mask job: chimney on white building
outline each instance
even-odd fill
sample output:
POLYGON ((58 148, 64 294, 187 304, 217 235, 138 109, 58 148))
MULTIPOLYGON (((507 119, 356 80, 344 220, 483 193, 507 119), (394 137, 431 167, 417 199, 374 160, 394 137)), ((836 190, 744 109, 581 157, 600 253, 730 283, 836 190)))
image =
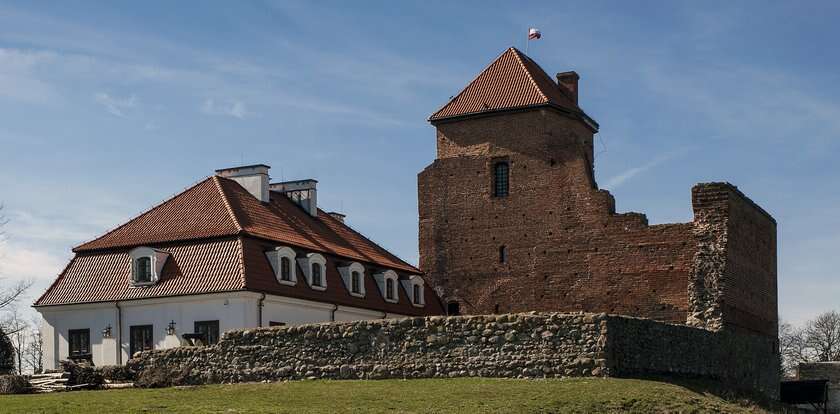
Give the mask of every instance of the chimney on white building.
POLYGON ((326 214, 328 214, 335 219, 343 223, 345 222, 346 215, 338 212, 329 212, 326 214))
POLYGON ((252 165, 222 169, 216 170, 216 175, 236 181, 238 183, 256 198, 262 202, 268 203, 270 201, 269 194, 269 176, 268 172, 271 166, 261 164, 252 165))
POLYGON ((270 190, 275 192, 282 193, 309 213, 312 217, 318 217, 317 196, 317 181, 313 179, 307 179, 303 180, 289 181, 270 184, 270 190))

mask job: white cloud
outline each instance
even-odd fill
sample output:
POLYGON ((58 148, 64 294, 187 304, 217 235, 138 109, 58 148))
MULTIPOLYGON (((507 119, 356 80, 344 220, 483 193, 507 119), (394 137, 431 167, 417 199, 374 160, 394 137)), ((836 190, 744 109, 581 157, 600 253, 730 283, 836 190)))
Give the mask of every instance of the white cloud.
POLYGON ((234 118, 243 119, 250 114, 246 108, 245 104, 243 102, 236 100, 232 100, 220 103, 219 103, 212 99, 205 99, 201 107, 201 112, 210 115, 218 115, 236 117, 234 118))
POLYGON ((51 84, 39 78, 37 71, 41 66, 54 61, 55 55, 48 52, 39 52, 4 48, 0 48, 0 97, 4 97, 31 103, 46 103, 57 99, 57 92, 51 84))
POLYGON ((686 148, 679 150, 670 152, 662 155, 642 165, 628 169, 623 172, 608 179, 603 186, 613 190, 619 187, 627 181, 647 171, 682 155, 689 151, 691 149, 686 148))
POLYGON ((126 111, 135 107, 136 107, 137 103, 136 97, 133 95, 127 98, 122 99, 113 97, 106 93, 100 92, 95 95, 96 102, 104 106, 107 111, 111 114, 120 117, 126 117, 126 111))
POLYGON ((46 250, 29 248, 15 243, 7 242, 0 246, 0 276, 9 278, 12 280, 38 280, 51 281, 58 275, 66 264, 67 258, 61 255, 48 253, 46 250))

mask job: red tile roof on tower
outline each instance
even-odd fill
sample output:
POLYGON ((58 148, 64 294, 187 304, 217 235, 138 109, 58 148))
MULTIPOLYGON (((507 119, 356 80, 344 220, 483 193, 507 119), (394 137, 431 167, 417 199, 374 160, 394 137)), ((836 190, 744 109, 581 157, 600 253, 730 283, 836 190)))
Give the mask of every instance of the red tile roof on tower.
POLYGON ((424 308, 413 307, 403 291, 397 305, 383 300, 372 278, 373 271, 392 268, 403 279, 421 272, 322 210, 314 217, 281 193, 270 192, 270 203, 262 203, 235 181, 217 176, 211 176, 102 236, 74 248, 76 255, 46 292, 36 301, 35 306, 47 306, 226 292, 253 291, 408 315, 441 314, 442 308, 431 286, 425 286, 427 302, 424 308), (328 291, 315 291, 299 276, 297 286, 279 285, 264 253, 276 245, 286 245, 304 252, 321 252, 327 259, 326 274, 328 291), (139 288, 132 286, 129 250, 141 246, 153 247, 170 255, 156 285, 139 288), (366 267, 365 283, 370 285, 364 298, 353 297, 346 291, 337 269, 351 261, 358 261, 366 267))
POLYGON ((535 62, 516 48, 511 47, 504 52, 484 70, 463 90, 428 119, 433 122, 454 118, 478 115, 502 111, 544 106, 550 106, 565 112, 581 117, 596 130, 598 125, 582 111, 571 97, 567 96, 552 78, 535 62))

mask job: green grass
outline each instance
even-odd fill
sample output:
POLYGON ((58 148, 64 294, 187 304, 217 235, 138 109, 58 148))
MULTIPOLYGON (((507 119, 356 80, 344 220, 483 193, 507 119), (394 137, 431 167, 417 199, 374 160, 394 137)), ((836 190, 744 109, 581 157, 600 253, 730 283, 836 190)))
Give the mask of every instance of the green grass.
POLYGON ((412 413, 527 413, 660 412, 699 413, 703 412, 748 413, 764 412, 753 406, 745 406, 723 400, 710 394, 663 382, 626 379, 605 379, 519 380, 465 378, 451 379, 356 381, 302 381, 275 383, 258 383, 158 389, 135 389, 100 391, 85 391, 32 395, 0 396, 0 412, 109 414, 116 412, 162 413, 381 413, 389 412, 412 413))

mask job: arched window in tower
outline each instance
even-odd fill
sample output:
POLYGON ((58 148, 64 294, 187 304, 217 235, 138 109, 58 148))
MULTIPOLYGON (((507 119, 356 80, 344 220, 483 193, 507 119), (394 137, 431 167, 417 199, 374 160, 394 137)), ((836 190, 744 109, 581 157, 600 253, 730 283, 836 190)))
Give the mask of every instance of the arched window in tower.
POLYGON ((503 245, 499 247, 499 263, 503 264, 507 262, 507 250, 505 245, 503 245))
POLYGON ((509 194, 509 165, 507 161, 495 162, 493 169, 493 175, 494 179, 493 186, 493 193, 494 197, 507 197, 509 194))

